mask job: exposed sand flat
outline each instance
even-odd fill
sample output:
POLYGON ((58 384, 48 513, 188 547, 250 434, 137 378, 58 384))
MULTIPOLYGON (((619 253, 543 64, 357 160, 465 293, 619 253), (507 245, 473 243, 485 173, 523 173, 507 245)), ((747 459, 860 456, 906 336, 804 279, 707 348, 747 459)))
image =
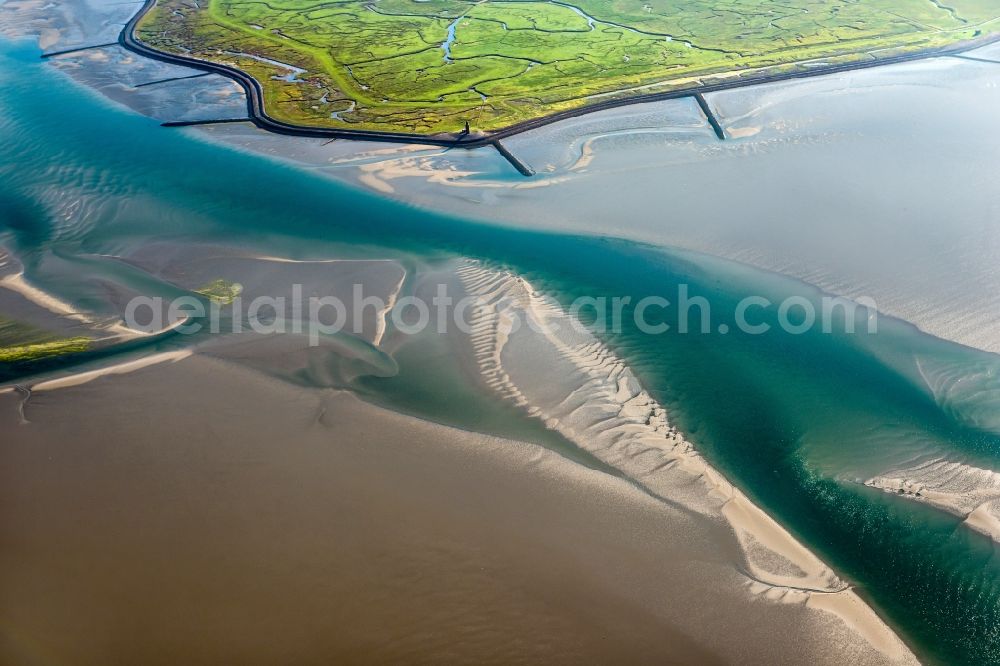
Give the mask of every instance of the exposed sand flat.
POLYGON ((930 460, 915 466, 888 472, 866 481, 866 485, 926 501, 957 515, 968 515, 984 502, 1000 497, 1000 474, 993 471, 961 463, 944 460, 930 460))
POLYGON ((250 255, 245 258, 261 261, 277 263, 298 264, 331 264, 354 263, 391 263, 393 260, 347 259, 296 259, 265 255, 250 255))
MULTIPOLYGON (((291 160, 415 204, 534 227, 538 224, 585 233, 606 233, 609 219, 621 220, 615 235, 702 251, 796 277, 841 297, 875 297, 882 312, 910 321, 931 334, 990 351, 999 350, 994 244, 968 240, 992 237, 989 165, 997 149, 995 137, 981 132, 995 103, 994 65, 951 58, 940 59, 712 94, 712 105, 735 141, 721 146, 707 134, 689 99, 626 107, 563 122, 511 139, 509 148, 539 171, 531 182, 510 178, 510 167, 492 151, 447 151, 421 145, 390 147, 340 140, 333 142, 269 135, 251 126, 228 125, 205 128, 204 132, 231 144, 291 160), (573 142, 613 132, 619 140, 594 147, 592 156, 576 169, 573 142), (856 173, 852 198, 837 197, 816 184, 842 183, 845 173, 856 173), (801 225, 801 211, 811 207, 791 194, 801 191, 825 203, 812 209, 814 224, 801 225), (639 137, 626 130, 645 109, 659 119, 639 137), (943 168, 928 170, 921 167, 925 155, 936 155, 943 168), (800 168, 805 152, 817 161, 810 170, 800 168), (658 187, 663 183, 705 183, 701 186, 658 187), (900 115, 879 114, 879 108, 900 109, 900 115), (902 224, 914 233, 897 234, 902 224), (669 221, 669 239, 661 232, 669 221)), ((243 110, 238 89, 218 76, 134 89, 121 85, 192 72, 110 49, 60 60, 60 66, 102 93, 162 120, 233 116, 243 110), (96 56, 108 62, 88 64, 96 56)), ((81 3, 8 2, 2 6, 9 35, 41 35, 50 44, 56 29, 61 36, 53 48, 116 37, 115 17, 128 17, 129 5, 81 3)), ((968 53, 974 57, 993 59, 998 48, 994 45, 968 53)))
MULTIPOLYGON (((32 303, 54 314, 98 329, 102 332, 109 332, 118 337, 125 338, 140 337, 152 335, 149 333, 134 330, 120 323, 103 324, 88 315, 75 310, 70 305, 45 291, 41 290, 27 282, 21 273, 0 277, 0 287, 4 288, 21 296, 32 303)), ((163 331, 151 333, 154 334, 162 333, 163 331)))
MULTIPOLYGON (((387 331, 387 319, 408 276, 406 268, 394 259, 297 259, 266 255, 248 254, 243 250, 218 246, 191 246, 166 243, 154 243, 137 249, 124 258, 129 263, 173 284, 193 291, 219 278, 242 285, 239 305, 246 310, 255 299, 264 298, 278 311, 279 318, 304 320, 309 317, 310 299, 330 298, 353 306, 345 309, 343 328, 379 346, 387 331), (383 307, 363 306, 354 290, 359 290, 363 298, 376 299, 383 307)), ((318 311, 318 319, 327 325, 336 318, 330 307, 318 311)))
POLYGON ((32 393, 62 389, 78 386, 88 383, 104 376, 126 374, 155 364, 170 362, 176 362, 190 356, 191 352, 187 350, 179 350, 177 351, 148 355, 134 360, 116 364, 89 371, 72 374, 62 377, 41 382, 31 386, 32 393))
MULTIPOLYGON (((25 281, 21 272, 0 276, 0 310, 0 316, 37 327, 41 330, 68 336, 85 336, 91 340, 90 349, 108 349, 116 345, 132 343, 140 339, 152 340, 167 337, 187 322, 187 317, 167 324, 158 330, 142 331, 132 329, 122 323, 109 321, 79 310, 60 298, 25 281)), ((0 247, 0 271, 4 268, 5 258, 0 247)), ((8 255, 6 262, 7 266, 14 262, 8 255)))
MULTIPOLYGON (((733 141, 718 143, 692 115, 697 109, 688 99, 629 107, 569 120, 505 140, 505 145, 538 172, 532 179, 512 178, 510 167, 487 153, 458 151, 405 158, 389 153, 378 163, 365 144, 354 144, 364 169, 345 161, 351 142, 308 150, 281 137, 247 136, 245 127, 221 126, 205 130, 220 140, 287 157, 326 173, 426 207, 533 228, 543 227, 582 233, 599 233, 704 252, 794 277, 830 293, 853 299, 873 297, 883 313, 909 321, 932 335, 996 353, 1000 326, 991 192, 997 187, 988 166, 998 149, 996 136, 978 130, 990 124, 989 110, 996 106, 995 65, 952 58, 941 59, 713 94, 712 105, 733 141), (923 167, 927 155, 934 155, 941 169, 923 167), (849 182, 852 197, 837 196, 837 188, 849 182), (885 107, 899 110, 894 116, 878 113, 885 107), (803 225, 804 209, 816 219, 803 225), (596 138, 587 154, 578 148, 596 138)), ((995 46, 968 55, 990 58, 995 46)))
POLYGON ((865 485, 917 501, 921 501, 947 512, 964 518, 967 526, 988 536, 1000 544, 1000 474, 994 471, 961 463, 944 460, 930 460, 914 466, 888 472, 865 481, 865 485))
MULTIPOLYGON (((622 661, 880 663, 912 659, 893 634, 833 573, 709 467, 670 429, 668 419, 623 365, 596 342, 556 335, 541 344, 525 332, 490 336, 478 331, 475 355, 492 386, 583 448, 596 452, 643 487, 585 470, 535 446, 456 431, 369 407, 343 394, 292 387, 199 354, 64 378, 37 395, 0 391, 0 429, 17 434, 1 448, 0 537, 13 547, 1 551, 0 652, 16 660, 106 663, 108 652, 139 663, 302 662, 336 660, 532 662, 622 661), (565 369, 583 385, 541 385, 565 369), (17 409, 26 409, 33 423, 14 426, 17 409)), ((524 309, 542 320, 566 316, 530 304, 539 297, 524 284, 531 298, 524 309)), ((404 198, 408 165, 383 181, 404 198)), ((516 304, 480 318, 491 325, 523 307, 516 304)), ((384 283, 394 299, 404 280, 386 272, 384 283)), ((121 61, 114 49, 85 57, 121 61)), ((369 337, 378 343, 386 330, 377 326, 369 337)))
MULTIPOLYGON (((416 155, 391 158, 375 162, 361 164, 357 167, 359 172, 358 181, 363 184, 381 193, 392 194, 396 191, 391 182, 398 179, 417 177, 427 177, 428 182, 443 185, 482 187, 482 185, 467 180, 478 173, 470 170, 458 170, 454 168, 434 168, 434 155, 428 156, 416 155)), ((502 185, 493 185, 494 188, 502 185)))
POLYGON ((378 177, 371 173, 364 173, 359 177, 359 181, 376 191, 387 194, 391 194, 395 192, 394 187, 385 180, 378 177))
POLYGON ((407 276, 404 270, 395 286, 389 293, 388 297, 385 301, 385 306, 376 314, 376 329, 372 341, 373 345, 378 346, 382 344, 387 328, 389 316, 396 304, 407 276))
MULTIPOLYGON (((30 424, 18 424, 19 394, 0 392, 0 429, 9 434, 0 450, 0 532, 3 536, 0 654, 5 662, 43 659, 63 664, 104 664, 110 652, 121 662, 150 664, 390 662, 565 663, 894 663, 830 613, 815 610, 826 602, 772 603, 752 593, 732 564, 739 551, 728 526, 681 505, 664 503, 628 482, 577 465, 534 445, 464 432, 375 408, 341 392, 297 387, 220 360, 195 355, 30 396, 24 406, 30 424)), ((690 477, 686 495, 705 494, 704 487, 690 477)), ((853 608, 861 625, 872 616, 864 605, 853 608)))
POLYGON ((761 129, 760 127, 752 126, 745 127, 733 128, 734 127, 727 128, 727 132, 730 138, 736 139, 753 137, 760 133, 761 129))
POLYGON ((34 304, 56 315, 72 319, 85 324, 93 324, 91 318, 80 312, 76 308, 54 296, 28 283, 24 278, 23 267, 17 259, 4 247, 0 245, 0 287, 17 294, 34 304))
MULTIPOLYGON (((0 661, 45 658, 64 664, 105 663, 108 651, 130 663, 301 663, 343 661, 530 663, 786 663, 913 663, 912 655, 845 583, 700 458, 624 364, 588 333, 577 332, 565 311, 517 277, 462 262, 458 280, 482 298, 470 336, 448 335, 455 354, 467 355, 490 387, 625 476, 621 478, 585 468, 534 444, 470 433, 390 412, 331 389, 358 371, 388 377, 397 371, 391 354, 421 341, 393 334, 385 351, 376 347, 386 332, 384 314, 366 320, 362 337, 336 336, 309 348, 304 336, 241 334, 211 337, 192 349, 161 353, 0 390, 0 430, 9 434, 0 450, 0 533, 8 547, 0 548, 0 628, 0 661), (508 330, 507 322, 526 317, 545 328, 508 330)), ((293 282, 350 300, 355 280, 390 302, 419 285, 397 261, 275 261, 220 247, 158 245, 136 249, 124 261, 187 289, 219 276, 246 284, 245 295, 277 293, 293 282)), ((431 391, 474 391, 474 386, 433 385, 431 391)), ((456 279, 448 267, 430 281, 456 279)))
POLYGON ((988 431, 1000 431, 1000 357, 992 355, 961 359, 957 361, 953 359, 935 360, 918 355, 915 359, 915 365, 919 376, 942 411, 959 422, 972 427, 988 431))
MULTIPOLYGON (((966 525, 1000 543, 1000 472, 973 463, 948 459, 949 454, 935 451, 922 453, 906 463, 900 463, 867 479, 865 485, 911 500, 922 502, 964 519, 966 525)), ((999 424, 997 407, 1000 400, 1000 385, 997 381, 997 361, 991 357, 937 360, 916 356, 915 365, 918 375, 941 410, 958 423, 986 432, 995 432, 999 424)))
POLYGON ((985 502, 969 513, 964 522, 968 527, 989 537, 994 541, 1000 543, 1000 499, 985 502))
POLYGON ((121 663, 315 663, 480 661, 490 663, 612 661, 616 654, 638 661, 718 662, 718 657, 672 627, 631 592, 616 593, 616 584, 630 585, 631 574, 591 582, 618 539, 636 541, 629 529, 600 534, 631 506, 656 523, 660 512, 637 492, 532 446, 463 433, 370 407, 343 393, 303 390, 224 363, 194 357, 32 397, 27 408, 32 423, 19 427, 9 397, 0 396, 0 425, 5 433, 0 511, 4 593, 0 602, 0 662, 17 663, 104 664, 111 653, 121 663), (564 491, 579 484, 590 497, 573 498, 564 491), (582 561, 573 556, 571 544, 587 548, 582 561))
MULTIPOLYGON (((59 297, 33 285, 24 278, 23 265, 5 248, 0 245, 0 287, 22 298, 33 306, 42 310, 63 320, 65 325, 83 326, 96 334, 110 334, 119 339, 126 339, 166 333, 166 331, 147 333, 133 330, 118 322, 103 322, 80 310, 59 297)), ((0 301, 7 309, 12 304, 0 294, 0 301)))
POLYGON ((913 661, 912 655, 887 626, 830 569, 706 463, 669 423, 665 410, 652 399, 624 363, 586 331, 581 330, 555 303, 535 292, 524 279, 471 262, 457 270, 468 292, 483 299, 473 318, 472 344, 485 382, 497 392, 607 464, 617 468, 655 496, 703 516, 727 521, 741 552, 750 589, 769 599, 800 603, 834 613, 854 631, 854 641, 876 647, 890 660, 913 661))

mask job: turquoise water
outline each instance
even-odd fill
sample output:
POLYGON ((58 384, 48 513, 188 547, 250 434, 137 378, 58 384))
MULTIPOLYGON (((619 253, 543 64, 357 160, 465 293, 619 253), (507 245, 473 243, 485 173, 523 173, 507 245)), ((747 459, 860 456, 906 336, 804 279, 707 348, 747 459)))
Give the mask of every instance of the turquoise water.
MULTIPOLYGON (((915 502, 867 488, 857 481, 920 457, 942 458, 994 469, 1000 462, 999 357, 930 338, 905 323, 882 318, 877 335, 771 333, 758 336, 716 332, 740 298, 754 293, 777 301, 794 294, 816 301, 822 294, 799 282, 705 256, 608 239, 508 229, 433 214, 396 204, 309 174, 282 163, 212 145, 107 104, 42 64, 32 46, 4 44, 0 52, 0 240, 22 260, 32 281, 83 307, 103 308, 101 295, 73 275, 101 275, 139 291, 156 293, 170 288, 102 255, 119 254, 151 240, 239 243, 291 256, 350 251, 362 256, 477 257, 512 268, 566 302, 577 296, 672 295, 680 283, 709 300, 716 315, 710 334, 646 335, 630 327, 607 338, 708 458, 855 584, 928 660, 951 664, 1000 662, 1000 567, 992 541, 961 526, 959 519, 915 502), (928 367, 934 377, 963 378, 962 391, 926 380, 928 367)), ((399 380, 371 377, 368 386, 399 380)), ((774 324, 773 311, 755 315, 774 324)))

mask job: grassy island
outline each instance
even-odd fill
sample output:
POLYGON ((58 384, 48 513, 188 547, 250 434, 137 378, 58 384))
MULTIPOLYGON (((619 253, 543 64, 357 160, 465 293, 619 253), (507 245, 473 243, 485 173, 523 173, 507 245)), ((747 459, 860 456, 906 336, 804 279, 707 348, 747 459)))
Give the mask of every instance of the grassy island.
POLYGON ((151 48, 239 68, 262 84, 264 111, 274 119, 296 125, 421 133, 458 132, 468 120, 474 130, 491 130, 615 97, 688 88, 724 77, 752 77, 942 47, 1000 31, 1000 8, 994 0, 577 0, 330 0, 159 0, 137 27, 136 36, 151 48))

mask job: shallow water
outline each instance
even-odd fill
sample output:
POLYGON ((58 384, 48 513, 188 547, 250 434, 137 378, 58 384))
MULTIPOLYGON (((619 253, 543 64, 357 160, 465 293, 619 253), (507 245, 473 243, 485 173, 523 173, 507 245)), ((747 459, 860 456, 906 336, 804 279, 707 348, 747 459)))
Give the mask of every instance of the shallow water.
MULTIPOLYGON (((707 98, 731 138, 719 143, 691 100, 675 100, 595 113, 512 137, 504 144, 539 174, 528 182, 488 156, 455 152, 421 161, 404 155, 385 155, 380 169, 369 163, 367 169, 385 181, 401 199, 528 228, 603 234, 706 252, 797 277, 838 295, 874 297, 883 311, 915 323, 932 334, 991 351, 1000 351, 1000 277, 998 261, 996 154, 1000 153, 1000 137, 990 129, 1000 106, 1000 64, 943 58, 711 94, 707 98), (427 181, 446 176, 453 187, 427 187, 427 181)), ((975 52, 976 57, 997 59, 995 46, 975 52)))
MULTIPOLYGON (((1000 660, 1000 566, 990 539, 960 525, 961 519, 914 500, 863 486, 865 478, 924 459, 942 459, 987 468, 1000 468, 1000 423, 994 405, 1000 394, 999 357, 927 336, 904 322, 881 318, 877 335, 772 334, 719 333, 740 297, 758 293, 776 302, 792 294, 816 301, 822 294, 798 281, 704 255, 617 240, 500 227, 408 208, 278 162, 220 147, 121 110, 40 63, 33 46, 5 43, 0 58, 0 241, 14 251, 34 283, 83 308, 107 309, 105 284, 125 285, 134 292, 170 294, 170 286, 111 259, 152 240, 239 245, 289 257, 332 255, 418 257, 422 262, 467 255, 509 267, 567 303, 574 296, 673 294, 682 282, 713 305, 711 333, 648 335, 629 327, 606 337, 709 460, 851 580, 927 658, 945 663, 982 663, 1000 660)), ((366 377, 364 386, 386 397, 407 389, 413 373, 393 378, 366 377)), ((440 401, 415 401, 406 408, 446 420, 440 401)), ((761 321, 775 322, 773 312, 761 312, 761 321)))

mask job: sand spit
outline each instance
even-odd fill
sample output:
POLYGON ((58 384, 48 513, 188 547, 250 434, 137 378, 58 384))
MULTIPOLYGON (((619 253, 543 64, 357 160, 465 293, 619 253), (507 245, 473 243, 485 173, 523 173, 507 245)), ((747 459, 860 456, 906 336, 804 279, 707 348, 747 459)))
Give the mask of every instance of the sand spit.
POLYGON ((23 265, 5 248, 0 245, 0 287, 17 294, 34 304, 54 314, 85 324, 94 324, 93 320, 67 303, 27 282, 24 277, 23 265))
MULTIPOLYGON (((462 261, 435 275, 482 297, 470 336, 455 334, 446 341, 467 372, 448 384, 429 380, 413 389, 494 398, 495 391, 623 474, 591 470, 537 444, 464 431, 378 408, 336 388, 354 376, 389 377, 410 358, 435 348, 426 338, 389 335, 379 312, 366 317, 363 338, 343 337, 309 347, 304 336, 242 333, 212 337, 178 351, 119 359, 107 365, 0 390, 0 430, 9 434, 0 450, 0 528, 7 540, 0 625, 20 627, 12 645, 0 641, 0 658, 39 646, 63 663, 100 663, 111 640, 117 657, 133 663, 218 663, 255 648, 259 663, 307 662, 318 655, 343 661, 522 663, 783 663, 791 659, 818 663, 913 664, 907 648, 835 574, 703 461, 621 361, 524 280, 462 261), (126 610, 142 624, 122 639, 121 618, 126 610), (524 317, 542 332, 510 325, 524 317)), ((420 286, 420 277, 396 261, 277 261, 231 254, 224 248, 173 248, 158 244, 128 254, 131 264, 189 287, 220 276, 245 284, 245 294, 284 294, 290 283, 350 299, 350 285, 360 280, 388 303, 420 286)))
POLYGON ((19 296, 38 308, 65 320, 86 326, 96 332, 112 334, 111 340, 122 340, 166 334, 172 328, 185 322, 180 321, 162 331, 156 331, 151 333, 134 330, 117 321, 113 322, 105 322, 94 318, 56 296, 32 284, 25 278, 23 265, 4 247, 0 245, 0 287, 19 296))
POLYGON ((536 445, 458 430, 368 405, 348 393, 291 384, 246 367, 242 361, 257 353, 244 341, 236 362, 195 354, 65 385, 29 403, 30 423, 18 424, 21 395, 0 392, 0 429, 11 434, 0 449, 0 526, 5 536, 0 625, 18 629, 0 641, 0 660, 26 662, 43 654, 60 663, 104 663, 110 647, 121 662, 206 664, 236 659, 257 665, 314 661, 421 663, 887 663, 912 662, 906 653, 890 660, 837 618, 856 614, 853 626, 863 626, 872 613, 851 594, 803 595, 798 604, 772 603, 747 591, 747 582, 732 566, 738 550, 729 525, 688 508, 694 497, 708 497, 697 509, 707 509, 714 498, 696 476, 676 474, 675 504, 666 503, 626 480, 586 468, 536 445), (136 618, 128 633, 122 631, 122 617, 136 618), (837 603, 837 615, 820 609, 837 603))
POLYGON ((192 352, 188 350, 179 350, 145 356, 137 359, 89 371, 82 372, 44 381, 31 386, 31 393, 61 389, 78 386, 88 383, 104 376, 125 374, 160 363, 176 362, 190 356, 192 352))
POLYGON ((964 519, 967 526, 990 537, 1000 544, 1000 474, 994 471, 948 460, 934 459, 911 467, 890 471, 865 481, 865 485, 917 501, 923 502, 964 519))
MULTIPOLYGON (((345 393, 300 388, 239 366, 198 355, 56 390, 30 406, 31 423, 17 426, 16 395, 0 394, 0 429, 9 434, 0 450, 0 528, 4 533, 0 655, 2 663, 101 664, 111 657, 123 663, 163 664, 392 663, 613 663, 617 657, 635 663, 721 663, 716 654, 641 603, 642 589, 630 579, 645 568, 641 557, 626 571, 601 575, 601 561, 624 543, 645 546, 615 519, 623 511, 655 531, 669 521, 638 493, 535 446, 455 430, 373 407, 345 393), (579 490, 582 501, 565 494, 567 486, 579 490), (636 590, 630 596, 615 592, 618 586, 636 590)), ((657 546, 679 554, 690 547, 662 538, 657 546)))
POLYGON ((377 347, 381 345, 387 329, 390 314, 395 306, 407 277, 406 271, 404 271, 395 286, 390 292, 384 306, 376 315, 376 330, 372 341, 373 345, 377 347))
MULTIPOLYGON (((332 298, 349 306, 344 313, 343 327, 379 347, 389 330, 390 314, 410 275, 406 266, 398 260, 381 258, 289 257, 222 246, 190 246, 158 241, 137 249, 123 257, 129 264, 167 283, 193 292, 218 279, 242 285, 238 304, 247 314, 254 299, 264 299, 280 311, 276 319, 283 320, 292 331, 308 329, 306 321, 310 316, 311 299, 332 298), (383 305, 378 308, 359 302, 358 293, 363 297, 373 297, 383 305)), ((331 324, 336 318, 330 307, 321 307, 317 315, 322 324, 331 324)), ((222 324, 222 330, 233 330, 232 322, 222 324)))
POLYGON ((626 365, 590 333, 580 328, 553 300, 539 294, 522 278, 471 261, 457 270, 466 290, 481 299, 473 314, 472 345, 484 382, 501 395, 604 462, 616 468, 661 500, 712 519, 727 522, 740 546, 748 588, 766 599, 801 604, 835 613, 863 639, 894 661, 913 661, 913 656, 893 632, 837 575, 707 463, 669 422, 665 410, 646 392, 626 365))
MULTIPOLYGON (((568 148, 574 140, 629 126, 637 116, 657 110, 656 127, 691 128, 691 100, 673 100, 600 112, 534 130, 511 142, 512 150, 539 169, 535 182, 509 178, 509 166, 492 151, 449 151, 420 145, 388 147, 353 141, 327 141, 270 135, 250 125, 206 126, 199 131, 216 140, 285 159, 413 204, 487 218, 534 227, 546 219, 546 226, 604 234, 609 219, 630 220, 616 235, 661 244, 665 206, 650 206, 653 194, 669 194, 671 245, 724 257, 795 277, 843 297, 874 296, 883 312, 912 322, 934 336, 997 352, 998 312, 990 243, 968 242, 990 232, 990 188, 981 185, 997 147, 976 131, 991 121, 993 64, 942 58, 933 60, 713 94, 713 105, 736 141, 724 148, 698 131, 668 142, 623 140, 598 148, 581 164, 568 148), (850 201, 838 196, 816 209, 820 219, 804 227, 798 218, 804 204, 782 196, 788 211, 774 211, 773 183, 786 184, 782 192, 812 192, 817 183, 839 182, 844 172, 859 172, 850 201), (937 154, 947 168, 932 172, 920 167, 926 154, 937 154), (966 234, 951 228, 938 239, 940 218, 962 221, 966 234), (707 185, 664 191, 655 184, 701 181, 707 185), (905 109, 904 118, 878 115, 877 108, 905 109), (885 201, 913 201, 905 216, 885 201), (849 244, 858 233, 870 238, 863 245, 849 244), (901 237, 897 229, 904 223, 914 231, 901 237), (824 173, 801 168, 803 158, 824 173), (521 196, 530 187, 537 196, 521 196), (609 189, 620 196, 601 197, 609 189)), ((232 82, 215 76, 135 89, 125 85, 195 72, 138 57, 119 48, 58 59, 56 63, 82 82, 159 120, 231 116, 243 109, 241 95, 232 82), (91 63, 99 55, 109 62, 91 63)), ((114 39, 121 24, 137 6, 78 2, 59 4, 24 0, 3 4, 6 35, 38 35, 53 49, 114 39)), ((990 60, 996 45, 970 53, 990 60)))
POLYGON ((367 263, 393 263, 392 259, 345 259, 341 258, 333 259, 297 259, 266 255, 248 255, 244 258, 265 262, 291 264, 334 264, 367 263))

